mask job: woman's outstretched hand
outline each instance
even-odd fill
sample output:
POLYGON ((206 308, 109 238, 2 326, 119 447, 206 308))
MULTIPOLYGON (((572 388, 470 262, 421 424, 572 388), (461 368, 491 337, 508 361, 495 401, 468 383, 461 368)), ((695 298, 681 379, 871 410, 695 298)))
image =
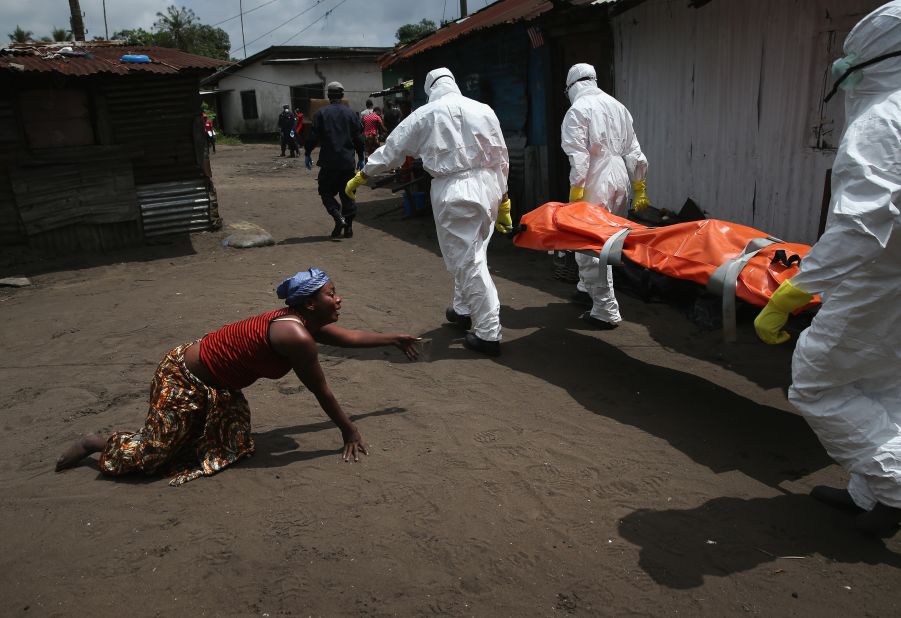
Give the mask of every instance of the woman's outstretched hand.
POLYGON ((404 352, 408 359, 416 361, 419 357, 419 351, 416 345, 422 339, 420 338, 405 334, 395 335, 394 345, 404 352))
POLYGON ((362 438, 361 434, 354 428, 349 431, 342 433, 344 441, 343 460, 346 462, 359 462, 359 453, 368 455, 368 449, 362 438))

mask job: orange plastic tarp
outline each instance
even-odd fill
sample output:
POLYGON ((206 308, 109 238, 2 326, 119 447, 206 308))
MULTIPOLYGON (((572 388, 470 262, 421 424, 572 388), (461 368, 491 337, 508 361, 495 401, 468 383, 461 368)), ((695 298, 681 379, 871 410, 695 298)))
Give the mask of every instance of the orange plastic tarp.
MULTIPOLYGON (((623 243, 622 257, 661 274, 706 285, 714 271, 722 264, 741 255, 748 243, 755 239, 769 237, 764 232, 739 224, 713 219, 682 223, 656 228, 651 228, 612 214, 602 206, 581 202, 569 204, 550 202, 524 215, 520 222, 526 228, 515 236, 514 242, 517 246, 540 250, 600 250, 609 238, 624 228, 632 229, 623 243)), ((766 246, 750 259, 739 274, 736 286, 736 296, 754 305, 763 306, 782 281, 795 275, 798 265, 786 266, 780 261, 773 262, 774 255, 782 249, 788 258, 794 255, 803 258, 810 249, 808 245, 778 242, 766 246)))

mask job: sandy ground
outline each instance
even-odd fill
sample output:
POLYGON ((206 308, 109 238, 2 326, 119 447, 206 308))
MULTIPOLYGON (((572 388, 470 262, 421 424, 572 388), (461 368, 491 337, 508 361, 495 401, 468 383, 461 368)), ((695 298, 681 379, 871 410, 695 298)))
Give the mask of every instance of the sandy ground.
POLYGON ((32 288, 0 289, 0 364, 3 438, 0 611, 3 615, 276 616, 400 615, 899 615, 901 534, 883 543, 857 535, 849 517, 817 504, 805 495, 814 484, 845 482, 802 420, 789 412, 785 398, 791 349, 759 345, 745 323, 738 344, 723 345, 718 332, 701 332, 674 308, 620 295, 626 322, 614 333, 591 331, 575 319, 580 310, 566 301, 572 287, 553 280, 548 255, 516 249, 503 237, 493 240, 489 260, 503 302, 504 354, 498 360, 476 357, 461 346, 461 333, 442 322, 452 283, 439 255, 431 218, 402 220, 398 195, 362 187, 356 238, 334 242, 325 238, 331 227, 301 159, 278 159, 276 146, 221 147, 213 162, 224 220, 253 222, 272 232, 276 246, 242 251, 221 246, 226 230, 95 258, 26 264, 4 271, 33 277, 32 288), (372 454, 357 465, 340 463, 340 435, 294 377, 258 383, 245 390, 253 411, 257 454, 216 476, 171 489, 164 478, 110 480, 99 475, 94 460, 58 475, 52 468, 60 449, 84 432, 139 428, 153 370, 165 351, 226 323, 278 306, 272 290, 282 278, 313 264, 331 273, 344 300, 341 322, 348 327, 415 332, 433 341, 427 362, 407 363, 399 351, 322 349, 321 360, 332 388, 371 446, 372 454))

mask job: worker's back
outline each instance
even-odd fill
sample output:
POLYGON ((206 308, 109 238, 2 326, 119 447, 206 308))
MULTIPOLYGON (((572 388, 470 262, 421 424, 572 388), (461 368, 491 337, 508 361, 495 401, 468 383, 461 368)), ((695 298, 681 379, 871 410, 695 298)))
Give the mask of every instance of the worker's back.
POLYGON ((315 112, 309 137, 307 141, 307 151, 311 150, 318 145, 320 149, 318 163, 320 167, 332 169, 353 169, 358 142, 362 150, 362 125, 358 114, 339 102, 335 101, 315 112))

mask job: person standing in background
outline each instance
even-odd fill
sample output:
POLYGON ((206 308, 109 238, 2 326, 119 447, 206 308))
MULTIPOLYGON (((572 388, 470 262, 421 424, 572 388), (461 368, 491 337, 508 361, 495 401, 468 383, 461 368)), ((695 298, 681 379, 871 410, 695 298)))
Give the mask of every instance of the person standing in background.
POLYGON ((384 123, 386 131, 389 135, 397 126, 401 120, 401 116, 400 111, 394 103, 390 99, 385 102, 384 123))
POLYGON ((381 108, 375 107, 372 112, 364 116, 362 120, 365 158, 368 158, 379 146, 379 135, 387 132, 381 117, 379 114, 381 108))
POLYGON ((358 169, 364 166, 364 149, 360 116, 342 103, 344 88, 340 82, 332 82, 327 85, 328 104, 314 114, 309 135, 305 145, 305 165, 308 170, 313 168, 312 150, 319 146, 319 156, 317 164, 320 168, 318 179, 318 190, 326 210, 336 223, 330 237, 337 238, 343 234, 346 239, 353 236, 352 224, 356 211, 355 201, 343 191, 347 182, 353 178, 355 170, 354 157, 356 152, 358 169), (340 203, 335 198, 337 193, 340 203))
POLYGON ((365 104, 365 108, 360 111, 360 119, 364 118, 368 114, 372 113, 373 109, 373 102, 371 99, 367 99, 365 104))
POLYGON ((280 156, 284 158, 287 147, 290 150, 292 158, 296 156, 297 147, 292 134, 294 130, 295 123, 294 114, 292 114, 288 105, 284 105, 278 119, 278 125, 280 132, 280 141, 281 151, 280 156))
POLYGON ((295 108, 294 113, 295 118, 294 137, 296 147, 298 151, 302 142, 303 129, 303 125, 304 115, 300 108, 295 108))

